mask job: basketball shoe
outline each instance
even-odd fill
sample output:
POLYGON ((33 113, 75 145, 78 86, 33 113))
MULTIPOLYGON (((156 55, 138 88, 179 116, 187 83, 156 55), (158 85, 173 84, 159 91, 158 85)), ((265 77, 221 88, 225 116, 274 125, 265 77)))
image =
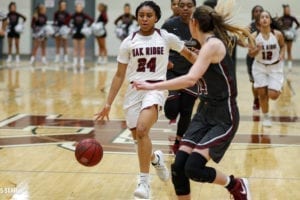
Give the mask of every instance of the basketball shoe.
POLYGON ((229 191, 232 196, 234 200, 251 200, 250 192, 249 187, 248 180, 244 178, 235 178, 235 182, 236 182, 233 188, 230 190, 229 191))
POLYGON ((167 181, 169 178, 169 173, 168 169, 165 164, 164 161, 164 156, 162 151, 158 150, 154 152, 154 154, 158 159, 157 163, 152 163, 152 164, 156 170, 156 172, 159 177, 162 181, 167 181))
POLYGON ((148 184, 144 182, 140 182, 138 185, 137 189, 135 190, 134 195, 136 198, 147 199, 149 199, 150 193, 150 188, 149 184, 148 184))

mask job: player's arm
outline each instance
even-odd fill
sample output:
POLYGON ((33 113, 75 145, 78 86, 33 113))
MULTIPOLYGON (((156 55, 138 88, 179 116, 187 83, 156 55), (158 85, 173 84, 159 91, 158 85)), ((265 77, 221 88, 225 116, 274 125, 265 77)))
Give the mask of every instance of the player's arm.
POLYGON ((17 14, 23 19, 23 23, 25 23, 27 18, 23 15, 19 13, 17 14))
POLYGON ((94 19, 90 16, 86 14, 84 14, 86 20, 87 19, 89 22, 88 26, 91 26, 94 21, 94 19))
POLYGON ((101 111, 95 114, 95 120, 102 120, 106 117, 109 121, 109 114, 110 108, 112 104, 122 85, 124 81, 126 74, 127 64, 124 64, 119 62, 117 71, 114 76, 112 82, 110 90, 107 98, 106 103, 104 107, 101 111))
POLYGON ((194 64, 196 61, 198 56, 197 54, 186 47, 184 47, 180 53, 180 54, 186 58, 190 63, 194 64))
POLYGON ((293 16, 293 21, 295 22, 297 26, 296 27, 296 31, 299 27, 300 29, 300 24, 295 16, 294 18, 293 16))
POLYGON ((283 34, 279 31, 275 30, 276 37, 277 37, 280 48, 280 60, 284 60, 285 50, 285 42, 283 34))
POLYGON ((2 22, 2 27, 0 27, 0 36, 4 36, 5 35, 5 31, 8 24, 8 18, 5 18, 2 22))
MULTIPOLYGON (((248 55, 251 57, 255 57, 260 51, 262 47, 261 45, 251 45, 249 42, 248 51, 248 55)), ((252 34, 253 38, 256 38, 257 34, 257 32, 255 32, 252 34)))
POLYGON ((224 48, 221 56, 220 50, 220 45, 215 42, 212 42, 205 44, 201 49, 197 58, 195 62, 188 73, 187 74, 170 80, 157 83, 138 82, 134 82, 134 87, 135 87, 139 90, 176 90, 184 88, 190 87, 196 84, 198 80, 202 77, 208 68, 210 64, 211 63, 215 63, 217 59, 215 58, 219 58, 224 57, 224 56, 226 52, 225 47, 224 48))

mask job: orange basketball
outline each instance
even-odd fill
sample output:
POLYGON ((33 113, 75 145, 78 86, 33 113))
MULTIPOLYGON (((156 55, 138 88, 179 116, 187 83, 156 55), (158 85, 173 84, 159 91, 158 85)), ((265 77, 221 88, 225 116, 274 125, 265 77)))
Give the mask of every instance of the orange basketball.
POLYGON ((81 141, 76 145, 75 154, 75 156, 78 162, 83 165, 86 166, 94 166, 100 162, 103 156, 103 149, 100 143, 95 139, 85 139, 81 141))

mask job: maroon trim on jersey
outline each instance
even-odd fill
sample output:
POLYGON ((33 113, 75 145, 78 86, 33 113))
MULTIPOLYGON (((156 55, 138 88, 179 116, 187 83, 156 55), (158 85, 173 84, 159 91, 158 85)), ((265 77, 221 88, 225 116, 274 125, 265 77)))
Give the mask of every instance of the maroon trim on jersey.
POLYGON ((160 29, 155 28, 155 31, 161 36, 162 36, 161 31, 160 29))
POLYGON ((131 40, 133 40, 135 36, 136 36, 139 31, 137 31, 133 33, 131 40))
MULTIPOLYGON (((147 80, 144 82, 150 83, 154 83, 163 82, 165 80, 147 80)), ((131 81, 130 84, 133 84, 133 81, 131 81)))
MULTIPOLYGON (((160 29, 155 29, 157 28, 153 29, 156 30, 153 32, 157 32, 160 36, 162 36, 161 31, 160 29)), ((133 40, 136 35, 139 31, 135 31, 137 32, 134 32, 132 37, 131 40, 133 40)))

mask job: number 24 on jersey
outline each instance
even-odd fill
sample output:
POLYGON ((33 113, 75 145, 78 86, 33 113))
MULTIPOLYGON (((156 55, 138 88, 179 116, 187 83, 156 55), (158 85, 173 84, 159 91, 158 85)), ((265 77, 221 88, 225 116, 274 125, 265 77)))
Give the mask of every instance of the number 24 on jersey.
POLYGON ((149 72, 155 72, 156 68, 156 57, 152 57, 148 62, 146 58, 139 58, 138 61, 138 65, 137 72, 146 72, 146 70, 149 70, 149 72))

